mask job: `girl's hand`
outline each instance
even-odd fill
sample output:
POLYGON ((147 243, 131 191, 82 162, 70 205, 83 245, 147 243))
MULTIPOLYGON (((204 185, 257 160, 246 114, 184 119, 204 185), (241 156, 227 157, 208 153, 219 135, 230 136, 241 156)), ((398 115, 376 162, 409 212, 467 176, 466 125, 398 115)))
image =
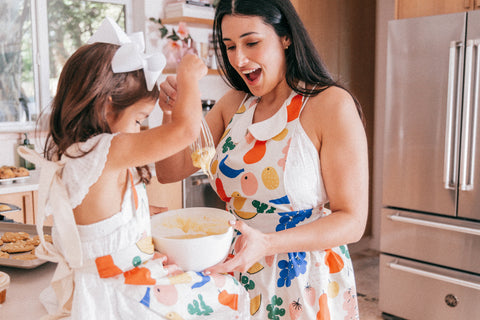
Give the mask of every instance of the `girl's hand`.
POLYGON ((175 104, 177 93, 177 80, 175 75, 169 75, 164 82, 160 83, 159 105, 163 112, 169 114, 171 113, 175 104))
POLYGON ((203 77, 208 74, 208 68, 200 57, 191 53, 184 55, 177 68, 177 82, 185 81, 189 83, 200 80, 203 77))
POLYGON ((250 227, 242 221, 236 221, 233 225, 235 229, 236 229, 242 233, 237 239, 235 243, 235 250, 236 254, 233 258, 206 269, 205 273, 225 273, 234 271, 245 272, 255 263, 265 256, 272 254, 267 252, 268 244, 267 235, 255 229, 250 227))

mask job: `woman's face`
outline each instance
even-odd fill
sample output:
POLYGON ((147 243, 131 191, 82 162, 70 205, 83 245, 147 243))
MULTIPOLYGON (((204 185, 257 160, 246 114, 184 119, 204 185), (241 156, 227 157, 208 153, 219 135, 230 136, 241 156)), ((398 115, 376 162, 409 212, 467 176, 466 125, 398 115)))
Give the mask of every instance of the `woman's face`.
POLYGON ((139 101, 123 110, 120 114, 115 115, 112 111, 107 111, 107 121, 112 132, 113 133, 121 132, 124 133, 133 133, 140 132, 141 125, 143 122, 150 114, 153 110, 156 103, 148 99, 144 99, 139 101))
POLYGON ((279 38, 271 26, 264 23, 261 17, 255 16, 242 16, 228 15, 223 18, 221 28, 222 26, 223 42, 226 47, 228 58, 230 63, 241 76, 249 88, 252 94, 256 96, 264 96, 273 90, 279 83, 285 79, 286 65, 285 49, 291 42, 285 37, 279 38))

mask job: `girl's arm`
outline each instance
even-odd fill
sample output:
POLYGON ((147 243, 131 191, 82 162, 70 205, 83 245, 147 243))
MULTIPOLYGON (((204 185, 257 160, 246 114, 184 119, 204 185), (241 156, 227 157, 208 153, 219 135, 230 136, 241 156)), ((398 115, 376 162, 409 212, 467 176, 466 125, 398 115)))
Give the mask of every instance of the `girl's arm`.
POLYGON ((172 111, 170 120, 167 124, 137 133, 121 133, 113 138, 107 161, 109 168, 116 169, 140 166, 145 165, 170 156, 184 149, 197 137, 200 130, 200 125, 202 113, 199 87, 197 82, 206 74, 207 69, 201 59, 194 55, 189 54, 184 57, 178 67, 178 89, 176 103, 176 108, 172 111))
POLYGON ((310 98, 302 114, 301 122, 307 134, 319 151, 323 179, 330 202, 332 213, 328 216, 304 225, 278 232, 265 234, 247 226, 243 221, 236 221, 236 227, 242 234, 237 241, 237 255, 232 259, 208 270, 215 272, 229 272, 233 270, 244 272, 252 265, 265 256, 281 253, 292 252, 322 250, 358 241, 363 234, 366 224, 368 209, 368 158, 365 131, 352 98, 342 89, 332 87, 315 97, 310 98))
MULTIPOLYGON (((223 96, 207 114, 205 117, 210 130, 216 148, 221 138, 228 123, 233 116, 242 99, 245 94, 234 90, 231 90, 223 96)), ((187 177, 200 169, 193 166, 189 146, 178 153, 155 163, 157 178, 161 183, 168 183, 178 181, 187 177)), ((165 82, 161 84, 160 105, 164 113, 163 123, 167 124, 171 121, 170 112, 176 108, 176 81, 174 76, 168 78, 165 82), (167 99, 162 99, 163 94, 171 97, 168 104, 165 103, 167 99)))

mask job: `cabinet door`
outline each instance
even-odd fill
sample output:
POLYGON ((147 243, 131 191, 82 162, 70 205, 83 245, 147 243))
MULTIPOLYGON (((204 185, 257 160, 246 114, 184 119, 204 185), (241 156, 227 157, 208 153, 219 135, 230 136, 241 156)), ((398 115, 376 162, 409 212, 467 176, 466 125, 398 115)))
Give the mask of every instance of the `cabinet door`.
POLYGON ((396 18, 399 19, 436 15, 452 13, 463 12, 474 9, 475 2, 480 2, 479 0, 421 0, 423 1, 415 0, 396 0, 396 18))
POLYGON ((16 205, 22 209, 21 211, 7 213, 3 214, 7 219, 12 219, 16 222, 34 224, 34 205, 33 192, 17 192, 19 193, 6 194, 0 195, 0 202, 16 205))
POLYGON ((179 209, 183 207, 182 192, 182 181, 166 184, 159 183, 156 177, 152 177, 150 184, 146 186, 149 203, 150 205, 160 207, 168 207, 169 210, 179 209))

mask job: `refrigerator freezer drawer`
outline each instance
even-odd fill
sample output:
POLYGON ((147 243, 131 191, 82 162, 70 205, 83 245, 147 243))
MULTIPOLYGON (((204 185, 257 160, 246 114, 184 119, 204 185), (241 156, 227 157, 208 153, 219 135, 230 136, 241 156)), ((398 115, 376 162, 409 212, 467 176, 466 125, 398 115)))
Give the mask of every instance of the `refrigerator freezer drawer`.
POLYGON ((436 264, 480 274, 480 231, 480 223, 470 222, 458 219, 448 218, 393 209, 385 208, 382 210, 381 227, 381 238, 380 247, 382 252, 436 264))
POLYGON ((380 311, 410 320, 441 320, 464 319, 477 319, 480 312, 480 277, 470 274, 398 258, 382 254, 380 258, 380 269, 379 305, 380 311))

